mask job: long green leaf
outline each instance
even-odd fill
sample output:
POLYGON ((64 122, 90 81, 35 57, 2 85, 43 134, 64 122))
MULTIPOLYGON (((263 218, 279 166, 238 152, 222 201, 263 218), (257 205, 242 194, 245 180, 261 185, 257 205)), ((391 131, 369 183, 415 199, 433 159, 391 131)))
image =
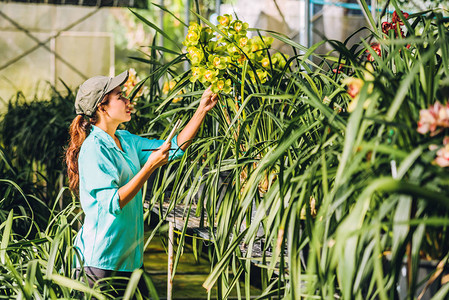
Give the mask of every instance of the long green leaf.
POLYGON ((11 209, 10 213, 9 211, 8 217, 4 224, 1 224, 5 227, 3 231, 1 246, 0 251, 0 260, 3 265, 6 264, 6 257, 7 253, 6 252, 8 248, 9 241, 11 237, 11 231, 13 219, 13 210, 11 209))
POLYGON ((77 290, 86 294, 91 295, 98 299, 106 299, 106 297, 100 292, 96 290, 91 288, 86 284, 81 283, 79 280, 74 280, 70 278, 68 278, 58 274, 51 274, 51 276, 47 277, 49 279, 61 286, 72 289, 77 290))
POLYGON ((132 10, 130 10, 133 14, 147 25, 154 29, 156 32, 160 34, 168 40, 172 42, 180 51, 182 50, 179 46, 178 42, 173 40, 167 33, 162 30, 157 26, 147 19, 136 12, 132 10))
POLYGON ((246 230, 244 230, 235 238, 217 264, 212 271, 208 276, 203 284, 204 289, 205 288, 209 291, 213 286, 221 274, 226 271, 227 267, 227 262, 245 235, 246 234, 246 230))
POLYGON ((140 279, 143 273, 143 270, 139 269, 136 269, 136 270, 132 272, 131 276, 127 285, 123 299, 126 300, 128 300, 132 298, 135 293, 135 291, 138 285, 140 279))

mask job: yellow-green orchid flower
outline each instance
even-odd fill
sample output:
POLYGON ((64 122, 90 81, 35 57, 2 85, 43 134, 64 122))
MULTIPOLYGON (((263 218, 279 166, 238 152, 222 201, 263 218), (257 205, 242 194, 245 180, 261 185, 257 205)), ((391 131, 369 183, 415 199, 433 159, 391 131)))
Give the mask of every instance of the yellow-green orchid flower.
POLYGON ((243 22, 239 20, 238 20, 231 22, 229 29, 229 33, 233 34, 234 35, 246 36, 247 32, 246 30, 249 26, 248 23, 243 22))
POLYGON ((212 83, 216 81, 218 76, 219 72, 218 70, 205 70, 200 77, 200 79, 199 79, 201 83, 212 83))
POLYGON ((204 56, 204 54, 202 50, 193 46, 187 48, 187 56, 188 58, 191 62, 193 66, 198 65, 203 60, 204 56))
POLYGON ((231 88, 232 83, 230 79, 227 79, 226 81, 223 79, 219 79, 213 83, 211 88, 212 92, 217 94, 222 92, 227 94, 231 92, 232 88, 232 86, 231 88))
POLYGON ((208 66, 209 68, 213 68, 221 70, 225 69, 227 66, 227 57, 215 55, 211 55, 213 56, 209 56, 209 61, 208 66))
POLYGON ((191 72, 191 77, 188 79, 192 82, 195 82, 200 79, 201 75, 202 76, 206 70, 204 67, 192 67, 191 72))
POLYGON ((218 23, 218 28, 222 29, 224 27, 228 27, 232 20, 232 16, 228 14, 224 14, 223 16, 219 16, 218 15, 217 20, 219 24, 218 23))

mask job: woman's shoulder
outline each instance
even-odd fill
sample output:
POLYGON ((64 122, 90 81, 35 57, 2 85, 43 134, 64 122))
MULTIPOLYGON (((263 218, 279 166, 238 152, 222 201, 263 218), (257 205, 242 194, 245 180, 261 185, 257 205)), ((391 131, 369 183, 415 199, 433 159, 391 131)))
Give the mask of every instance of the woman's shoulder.
POLYGON ((93 134, 89 134, 82 144, 80 151, 80 153, 87 152, 92 152, 90 151, 95 150, 97 151, 100 149, 107 147, 106 142, 97 136, 93 134))
POLYGON ((84 141, 81 147, 78 160, 79 158, 80 168, 82 164, 85 166, 91 164, 96 164, 100 163, 104 161, 112 161, 111 148, 109 144, 100 138, 95 136, 90 136, 84 141))
POLYGON ((119 128, 116 132, 122 136, 130 136, 135 135, 126 130, 119 130, 119 128))
POLYGON ((124 130, 117 130, 116 133, 117 134, 121 137, 126 140, 133 140, 141 138, 139 136, 129 132, 130 131, 124 130))

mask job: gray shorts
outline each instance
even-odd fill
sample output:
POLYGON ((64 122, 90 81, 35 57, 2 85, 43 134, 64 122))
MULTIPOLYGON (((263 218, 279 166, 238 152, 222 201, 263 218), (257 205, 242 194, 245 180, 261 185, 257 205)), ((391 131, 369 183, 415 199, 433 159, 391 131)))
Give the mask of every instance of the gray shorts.
MULTIPOLYGON (((107 270, 94 267, 85 266, 83 275, 78 267, 75 271, 75 277, 79 280, 84 281, 84 274, 87 279, 90 287, 93 287, 95 284, 100 287, 102 293, 113 298, 119 298, 123 297, 125 291, 130 277, 132 272, 117 271, 111 270, 107 270)), ((148 289, 142 276, 138 284, 138 288, 145 299, 149 299, 149 294, 148 289)))

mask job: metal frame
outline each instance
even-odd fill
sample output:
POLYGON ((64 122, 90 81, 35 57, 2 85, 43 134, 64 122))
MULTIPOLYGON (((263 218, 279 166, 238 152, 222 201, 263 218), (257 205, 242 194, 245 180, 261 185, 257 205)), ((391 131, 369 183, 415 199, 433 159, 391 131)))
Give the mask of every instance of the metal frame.
POLYGON ((167 275, 167 300, 172 300, 173 280, 173 268, 174 246, 174 229, 175 225, 174 221, 169 221, 169 226, 168 247, 168 254, 167 275))
POLYGON ((0 2, 4 2, 9 3, 14 2, 26 4, 26 3, 39 4, 67 5, 85 6, 108 7, 128 7, 143 8, 147 8, 147 2, 142 0, 21 0, 0 0, 0 2))
MULTIPOLYGON (((23 32, 36 43, 36 45, 27 50, 8 61, 0 66, 0 71, 6 68, 20 60, 36 50, 41 47, 53 54, 53 60, 58 59, 83 78, 86 79, 88 78, 70 62, 66 60, 57 53, 55 51, 55 39, 62 34, 66 32, 75 26, 86 20, 99 11, 100 7, 97 7, 94 11, 90 12, 76 21, 70 24, 62 29, 58 31, 50 37, 42 41, 25 28, 11 18, 0 10, 0 17, 4 18, 18 30, 23 32), (46 45, 50 41, 50 47, 46 45)), ((54 84, 56 79, 55 70, 55 64, 49 68, 53 71, 52 75, 52 79, 54 79, 54 84)))
MULTIPOLYGON (((357 3, 332 2, 327 0, 305 0, 306 21, 305 45, 309 48, 312 46, 312 34, 313 24, 318 18, 322 16, 322 10, 314 14, 313 12, 315 4, 322 5, 331 5, 345 8, 350 9, 359 10, 367 17, 364 10, 361 8, 361 4, 360 0, 357 0, 357 3)), ((377 8, 376 4, 376 0, 371 1, 372 5, 368 6, 370 10, 373 17, 375 17, 377 8)))

